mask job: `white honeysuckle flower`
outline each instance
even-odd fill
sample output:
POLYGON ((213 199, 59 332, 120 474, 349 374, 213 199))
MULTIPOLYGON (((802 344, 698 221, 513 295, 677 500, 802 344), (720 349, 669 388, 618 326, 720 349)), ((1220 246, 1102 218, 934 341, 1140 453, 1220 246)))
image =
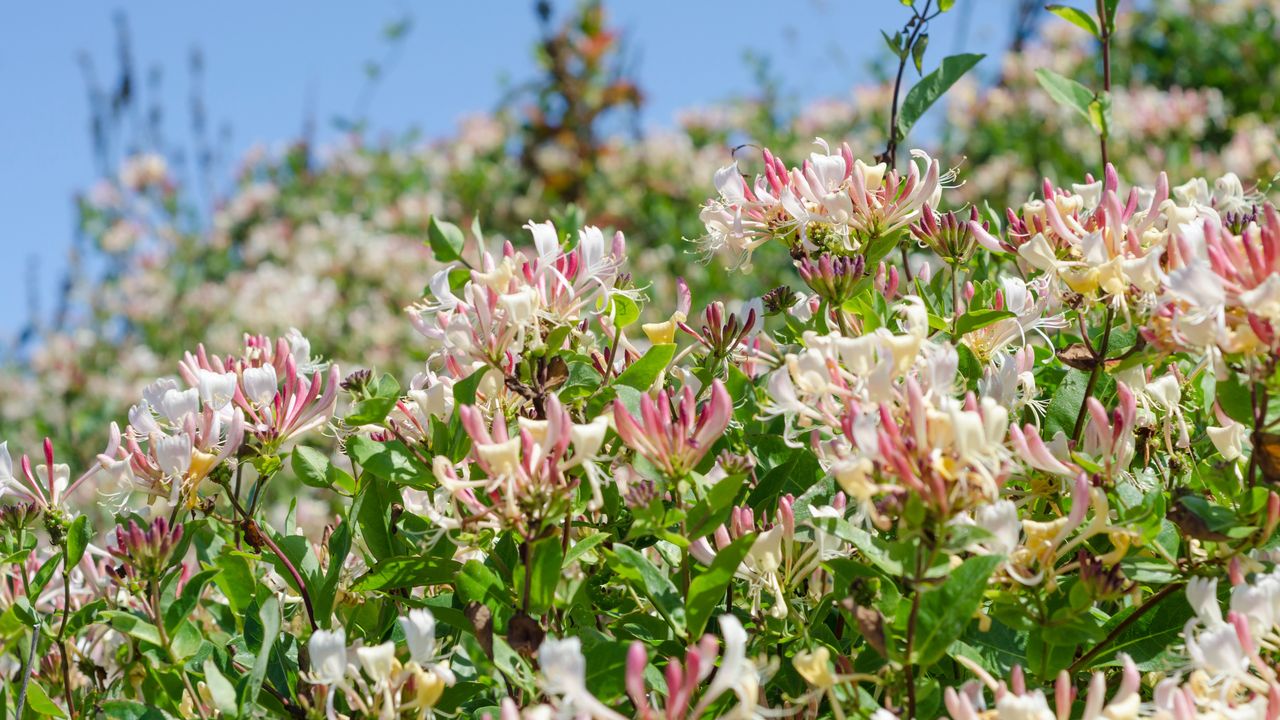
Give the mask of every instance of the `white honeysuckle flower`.
POLYGON ((1056 715, 1050 708, 1043 690, 1037 690, 1033 692, 1022 694, 1007 692, 996 702, 996 709, 998 720, 1056 720, 1056 715))
POLYGON ((161 429, 154 416, 150 403, 146 399, 131 407, 128 413, 129 425, 138 435, 147 436, 161 432, 161 429))
POLYGON ((1247 619, 1252 633, 1256 637, 1265 637, 1280 620, 1280 575, 1273 573, 1256 575, 1252 583, 1242 583, 1233 587, 1229 605, 1231 611, 1239 613, 1247 619))
POLYGON ((278 391, 278 378, 274 367, 270 365, 264 365, 259 367, 245 369, 242 374, 242 382, 245 396, 250 403, 256 405, 265 405, 274 399, 278 391))
POLYGON ((233 372, 219 373, 201 368, 196 371, 198 382, 199 398, 206 406, 218 411, 223 409, 233 401, 237 384, 237 376, 233 372))
POLYGON ((146 404, 153 408, 158 408, 165 393, 171 390, 180 390, 182 389, 178 382, 173 378, 166 377, 158 379, 147 385, 143 390, 143 399, 146 404))
POLYGON ((362 647, 357 648, 355 652, 362 668, 367 676, 376 683, 382 683, 388 680, 394 671, 396 666, 395 651, 395 643, 388 641, 379 645, 362 647))
POLYGON ((167 476, 174 477, 185 475, 190 468, 192 456, 192 444, 191 437, 185 433, 171 436, 163 435, 153 436, 152 442, 161 471, 167 476))
POLYGON ((162 394, 156 407, 165 418, 175 426, 180 425, 187 416, 197 414, 199 410, 199 395, 197 389, 192 388, 185 390, 169 389, 162 394))
POLYGON ((1240 293, 1239 299, 1242 305, 1248 308, 1251 313, 1274 323, 1280 321, 1280 274, 1270 274, 1262 283, 1247 291, 1240 293))
POLYGON ((1207 435, 1220 454, 1228 461, 1234 461, 1240 459, 1243 455, 1243 449, 1251 446, 1250 431, 1246 426, 1238 422, 1228 420, 1224 426, 1210 426, 1206 428, 1207 435))
POLYGON ((1249 659, 1242 646, 1235 627, 1227 623, 1211 626, 1195 632, 1196 617, 1187 622, 1184 633, 1188 655, 1201 668, 1213 675, 1223 674, 1236 675, 1243 673, 1249 665, 1249 659))
POLYGON ((7 440, 0 443, 0 486, 9 481, 14 480, 12 459, 7 446, 7 440))
POLYGON ((747 636, 746 631, 736 617, 726 614, 719 617, 719 623, 724 641, 720 664, 715 676, 700 700, 691 717, 701 717, 706 708, 726 692, 733 692, 738 698, 743 709, 749 717, 749 710, 755 707, 759 686, 759 680, 755 666, 746 656, 747 636))
POLYGON ((1188 581, 1186 589, 1187 600, 1202 625, 1210 627, 1225 624, 1217 598, 1217 588, 1218 582, 1216 578, 1200 577, 1194 577, 1188 581))
POLYGON ((585 680, 586 662, 581 650, 580 639, 574 637, 565 639, 547 638, 539 648, 538 659, 545 691, 559 699, 561 712, 568 717, 586 716, 598 720, 623 720, 624 716, 608 708, 587 689, 585 680))
POLYGON ((308 650, 311 664, 310 683, 320 685, 333 685, 341 683, 346 676, 348 667, 345 629, 340 627, 334 631, 318 630, 313 632, 308 642, 308 650))
POLYGON ((428 609, 415 609, 399 619, 412 660, 424 666, 433 661, 435 652, 435 634, 436 622, 434 617, 428 609))

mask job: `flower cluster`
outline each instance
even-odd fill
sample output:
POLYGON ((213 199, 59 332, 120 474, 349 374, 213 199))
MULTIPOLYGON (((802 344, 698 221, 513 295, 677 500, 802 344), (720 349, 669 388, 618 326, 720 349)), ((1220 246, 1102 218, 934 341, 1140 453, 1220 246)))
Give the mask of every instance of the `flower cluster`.
MULTIPOLYGON (((43 440, 35 461, 0 442, 0 703, 16 716, 67 716, 698 719, 1273 718, 1280 716, 1280 491, 1280 214, 1253 186, 1226 172, 1214 181, 1103 164, 1076 183, 1043 180, 1035 197, 968 204, 940 162, 917 150, 899 167, 891 150, 873 161, 819 139, 816 152, 789 167, 791 149, 762 149, 759 173, 744 176, 747 159, 705 173, 700 233, 716 284, 655 271, 653 253, 570 212, 505 237, 437 218, 443 200, 402 196, 369 218, 355 211, 294 229, 286 209, 305 199, 255 184, 217 215, 218 236, 248 258, 270 232, 422 234, 427 243, 377 262, 382 281, 421 284, 361 294, 373 312, 402 297, 394 332, 373 331, 357 311, 322 329, 320 357, 300 330, 228 339, 215 327, 171 366, 95 425, 93 451, 43 440), (753 263, 773 289, 746 282, 753 263)), ((154 215, 176 192, 161 158, 132 160, 117 182, 154 215)), ((609 154, 557 166, 552 142, 530 157, 561 172, 555 187, 584 194, 609 154)), ((576 57, 595 58, 596 14, 562 37, 576 57)), ((333 172, 358 185, 372 154, 338 157, 333 172)), ((146 253, 146 240, 116 233, 111 246, 146 253)), ((292 302, 284 285, 261 301, 268 308, 292 302)), ((346 247, 341 264, 373 261, 346 247)), ((573 119, 542 117, 542 131, 573 119)))

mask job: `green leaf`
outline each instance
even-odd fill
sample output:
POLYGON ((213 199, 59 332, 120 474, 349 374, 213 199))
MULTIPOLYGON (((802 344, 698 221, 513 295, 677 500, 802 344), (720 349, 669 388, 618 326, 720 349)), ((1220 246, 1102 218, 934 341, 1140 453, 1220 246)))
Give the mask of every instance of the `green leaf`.
POLYGON ((434 486, 434 477, 430 469, 416 458, 400 440, 380 442, 358 435, 348 439, 346 446, 348 455, 365 472, 392 483, 422 489, 429 489, 434 486))
POLYGON ((634 323, 640 319, 640 309, 636 302, 626 295, 616 294, 611 297, 609 310, 608 314, 612 316, 613 323, 616 328, 624 328, 634 323))
POLYGON ((63 711, 49 696, 39 681, 33 679, 27 686, 26 704, 29 710, 37 714, 44 716, 60 718, 67 717, 63 711))
POLYGON ((1045 8, 1050 12, 1054 14, 1091 34, 1093 37, 1100 37, 1099 28, 1092 16, 1080 9, 1068 6, 1060 5, 1050 5, 1045 8))
POLYGON ((529 551, 532 552, 530 577, 524 578, 522 570, 517 576, 520 581, 517 590, 523 592, 523 582, 529 582, 529 613, 533 615, 543 615, 553 604, 556 587, 560 579, 564 556, 562 545, 559 537, 549 537, 534 543, 529 551))
MULTIPOLYGON (((1092 668, 1121 665, 1117 655, 1122 652, 1131 656, 1140 671, 1170 671, 1186 663, 1185 656, 1174 649, 1182 640, 1182 631, 1186 622, 1194 613, 1181 592, 1175 592, 1163 598, 1160 605, 1145 613, 1120 633, 1109 648, 1095 659, 1084 671, 1092 668)), ((1127 619, 1136 610, 1137 606, 1130 606, 1110 618, 1103 629, 1109 633, 1127 619)))
POLYGON ((643 392, 648 390, 654 383, 673 358, 676 350, 676 344, 659 344, 652 347, 641 357, 624 370, 615 380, 615 384, 632 387, 643 392))
POLYGON ((1100 92, 1088 107, 1088 116, 1095 131, 1103 137, 1109 136, 1109 130, 1111 115, 1111 103, 1110 96, 1104 92, 1100 92))
POLYGON ((81 515, 72 522, 66 540, 66 555, 65 566, 68 572, 79 564, 93 536, 93 531, 89 523, 88 515, 81 515))
POLYGON ((928 44, 929 38, 928 33, 923 33, 918 37, 916 42, 912 49, 912 60, 918 74, 923 74, 922 65, 925 52, 928 44))
POLYGON ((452 583, 462 566, 454 560, 428 556, 406 556, 389 558, 379 561, 364 575, 354 583, 352 590, 356 592, 364 592, 376 590, 389 590, 452 583))
POLYGON ((756 535, 750 534, 739 538, 717 552, 712 564, 705 570, 694 577, 690 582, 687 603, 688 628, 690 637, 701 637, 705 628, 717 605, 725 598, 726 592, 742 560, 746 557, 755 541, 756 535))
POLYGON ((297 446, 291 454, 291 467, 296 478, 305 485, 312 487, 323 488, 329 488, 328 469, 331 463, 326 455, 318 450, 305 446, 297 446))
POLYGON ((1071 434, 1077 415, 1084 400, 1084 391, 1088 381, 1088 373, 1073 369, 1068 371, 1051 398, 1045 414, 1045 436, 1051 437, 1060 431, 1071 434))
POLYGON ((579 540, 570 547, 563 560, 563 566, 566 567, 570 566, 577 561, 587 552, 612 536, 608 533, 602 532, 597 532, 579 540))
POLYGON ((461 230, 456 226, 432 216, 428 226, 428 243, 434 254, 437 261, 445 263, 460 259, 465 242, 464 236, 461 230))
POLYGON ((240 705, 244 705, 256 702, 269 666, 271 662, 272 651, 279 633, 281 619, 278 599, 275 594, 269 594, 258 612, 258 618, 261 624, 262 639, 256 650, 256 656, 247 682, 244 686, 240 705))
POLYGON ((680 638, 687 637, 687 618, 681 596, 667 574, 660 571, 642 554, 628 546, 619 544, 613 547, 613 568, 616 573, 647 597, 680 638))
POLYGON ((102 715, 113 720, 166 720, 168 716, 158 709, 152 706, 137 702, 125 700, 108 700, 101 704, 102 715))
POLYGON ((947 12, 954 7, 955 0, 939 0, 938 6, 939 12, 947 12))
POLYGON ((98 617, 116 630, 131 637, 161 647, 161 641, 159 632, 155 625, 143 618, 130 612, 119 610, 103 610, 98 617))
POLYGON ((490 368, 486 367, 482 367, 453 385, 453 393, 456 406, 471 405, 475 405, 477 388, 490 368))
POLYGON ((699 501, 690 509, 684 534, 690 541, 696 540, 715 531, 716 528, 725 522, 746 479, 746 474, 734 474, 723 478, 708 490, 705 497, 699 501))
POLYGON ((221 713, 232 716, 238 715, 238 706, 235 688, 231 683, 222 673, 217 666, 212 657, 204 659, 203 668, 205 679, 205 683, 215 706, 221 713))
POLYGON ((1074 110, 1086 119, 1091 120, 1089 106, 1095 99, 1094 93, 1080 83, 1076 81, 1044 68, 1039 68, 1034 71, 1039 83, 1056 103, 1074 110))
POLYGON ((508 610, 513 606, 509 588, 493 570, 477 560, 469 560, 463 566, 456 579, 456 591, 459 599, 465 603, 474 602, 484 604, 497 615, 501 611, 508 610))
POLYGON ((217 567, 197 573, 192 576, 183 587, 181 592, 174 600, 165 611, 165 625, 172 632, 184 619, 188 618, 199 602, 206 585, 223 571, 217 567))
POLYGON ((920 599, 913 661, 925 667, 931 666, 943 657, 951 643, 961 636, 978 609, 991 574, 1003 559, 1000 555, 986 555, 969 558, 953 571, 939 588, 924 591, 920 599))
POLYGON ((988 326, 1001 320, 1014 317, 1014 313, 1008 310, 984 309, 968 311, 956 319, 954 337, 960 337, 966 334, 988 326))
POLYGON ((937 69, 932 72, 911 88, 902 104, 899 117, 898 131, 904 137, 919 119, 953 84, 983 58, 984 54, 960 54, 944 58, 937 69))

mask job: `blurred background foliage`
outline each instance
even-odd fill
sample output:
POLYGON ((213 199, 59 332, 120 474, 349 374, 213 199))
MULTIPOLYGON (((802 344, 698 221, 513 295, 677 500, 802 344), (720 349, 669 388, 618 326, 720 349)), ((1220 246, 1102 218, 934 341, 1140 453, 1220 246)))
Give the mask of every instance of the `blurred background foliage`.
MULTIPOLYGON (((228 158, 198 93, 203 58, 191 57, 194 173, 179 173, 161 132, 163 109, 142 102, 148 77, 137 77, 124 21, 118 28, 120 75, 102 86, 90 79, 93 139, 101 177, 78 198, 78 232, 59 302, 52 313, 35 315, 0 363, 0 437, 29 448, 46 434, 82 462, 90 462, 106 422, 121 418, 147 380, 171 373, 182 353, 202 342, 215 353, 234 349, 243 331, 277 335, 297 326, 311 339, 314 350, 343 364, 344 372, 371 365, 405 377, 419 369, 427 351, 402 314, 438 267, 423 241, 432 215, 482 230, 488 248, 503 239, 523 242, 521 225, 552 207, 562 232, 586 223, 624 231, 635 250, 634 277, 664 313, 674 301, 674 289, 654 284, 682 275, 694 290, 695 309, 732 288, 737 296, 758 295, 778 283, 791 264, 759 256, 747 281, 697 252, 699 206, 713 193, 712 173, 735 159, 746 173, 755 173, 764 146, 790 158, 808 151, 815 136, 850 143, 856 156, 870 159, 885 147, 892 92, 889 49, 875 75, 885 81, 854 88, 845 96, 793 107, 769 72, 767 54, 747 58, 757 66, 757 92, 730 102, 687 109, 670 129, 642 132, 635 116, 646 100, 628 68, 628 56, 603 4, 588 1, 561 22, 540 2, 541 36, 534 39, 537 71, 514 89, 496 113, 467 117, 454 136, 425 140, 412 131, 376 144, 365 139, 361 114, 412 27, 408 19, 390 24, 385 34, 386 56, 366 65, 368 85, 351 117, 335 119, 349 139, 337 147, 317 147, 306 130, 283 151, 228 158), (419 367, 399 367, 409 356, 419 367)), ((1273 0, 1155 0, 1127 8, 1113 38, 1115 77, 1111 155, 1122 177, 1147 184, 1163 168, 1175 183, 1232 172, 1266 194, 1277 171, 1280 2, 1273 0)), ((1046 67, 1091 86, 1098 74, 1096 49, 1088 34, 1024 2, 1011 21, 1019 27, 1012 47, 951 88, 935 125, 919 128, 903 146, 924 148, 959 171, 963 184, 943 196, 953 208, 979 197, 1017 207, 1046 177, 1077 182, 1100 167, 1095 133, 1041 90, 1033 70, 1046 67)))

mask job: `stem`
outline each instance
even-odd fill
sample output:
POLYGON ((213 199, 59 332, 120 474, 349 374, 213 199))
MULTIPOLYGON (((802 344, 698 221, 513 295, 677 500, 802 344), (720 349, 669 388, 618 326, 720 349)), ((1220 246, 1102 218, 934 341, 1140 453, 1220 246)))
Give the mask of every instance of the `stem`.
POLYGON ((1179 582, 1166 586, 1150 597, 1123 620, 1100 642, 1068 668, 1068 672, 1073 675, 1077 673, 1097 657, 1129 627, 1171 595, 1184 587, 1185 583, 1179 582))
POLYGON ((1266 425, 1267 408, 1269 403, 1269 397, 1266 385, 1267 380, 1274 371, 1274 361, 1272 361, 1265 370, 1261 382, 1251 382, 1251 403, 1254 422, 1250 438, 1253 447, 1250 456, 1247 473, 1247 479, 1249 487, 1255 486, 1258 465, 1258 449, 1261 444, 1261 437, 1266 425), (1259 395, 1259 385, 1263 386, 1259 395))
MULTIPOLYGON (((171 663, 178 665, 178 661, 172 650, 171 643, 165 625, 165 620, 161 612, 161 608, 158 584, 153 580, 148 582, 150 587, 150 601, 153 618, 164 649, 171 663)), ((192 705, 199 716, 203 719, 207 718, 199 697, 191 683, 184 668, 179 665, 177 669, 187 692, 191 696, 192 705)))
POLYGON ((918 547, 914 555, 914 563, 912 583, 912 603, 908 621, 905 649, 904 665, 907 697, 907 718, 916 718, 916 691, 912 655, 920 603, 920 590, 919 585, 922 575, 920 551, 918 547))
POLYGON ((953 264, 949 266, 951 268, 950 277, 953 305, 953 315, 956 319, 961 315, 960 306, 960 298, 958 282, 958 265, 953 264))
POLYGON ((896 75, 892 100, 888 144, 882 158, 892 170, 896 165, 896 153, 898 141, 898 116, 900 92, 905 68, 917 39, 926 27, 930 10, 933 0, 927 0, 923 12, 916 12, 904 30, 910 29, 909 39, 901 56, 898 69, 896 75))
POLYGON ((56 641, 60 650, 64 690, 69 717, 74 720, 75 716, 75 709, 72 694, 68 649, 65 639, 70 610, 71 599, 69 569, 67 565, 66 547, 64 543, 63 552, 63 566, 64 604, 60 626, 56 641))
POLYGON ((1076 442, 1080 441, 1087 414, 1088 401, 1096 387, 1106 362, 1106 356, 1109 346, 1109 341, 1114 319, 1114 309, 1108 304, 1103 333, 1098 350, 1094 357, 1094 361, 1074 427, 1072 435, 1076 442))
POLYGON ((297 585, 313 632, 318 629, 312 602, 306 585, 301 575, 294 565, 270 537, 264 532, 259 531, 258 534, 266 546, 277 556, 288 571, 297 585))
MULTIPOLYGON (((23 712, 27 689, 33 669, 39 636, 39 628, 38 623, 32 630, 32 637, 27 659, 22 670, 22 678, 20 682, 16 703, 16 711, 15 718, 21 719, 23 712)), ((30 600, 30 585, 25 563, 21 567, 21 579, 25 593, 30 600)), ((23 543, 23 532, 19 531, 18 543, 20 547, 23 543)))
MULTIPOLYGON (((1105 5, 1105 0, 1096 0, 1100 29, 1100 39, 1102 55, 1103 75, 1103 91, 1109 95, 1111 90, 1110 33, 1110 24, 1105 5)), ((1100 138, 1101 157, 1103 168, 1103 177, 1106 173, 1106 168, 1109 163, 1108 156, 1106 127, 1104 123, 1100 138)))

